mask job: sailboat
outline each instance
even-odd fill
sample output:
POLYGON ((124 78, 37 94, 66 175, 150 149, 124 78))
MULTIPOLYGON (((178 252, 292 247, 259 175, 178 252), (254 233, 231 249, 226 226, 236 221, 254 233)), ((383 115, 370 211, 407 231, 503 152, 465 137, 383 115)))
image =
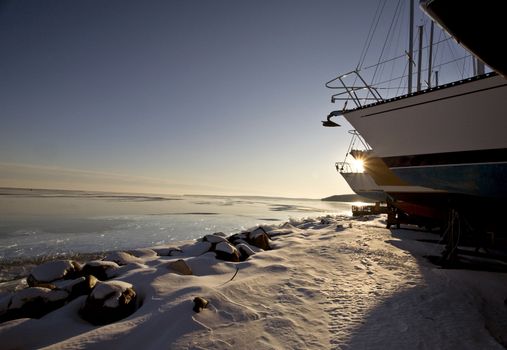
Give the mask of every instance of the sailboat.
POLYGON ((373 155, 371 149, 356 130, 349 130, 352 137, 344 162, 336 162, 336 169, 355 193, 376 202, 387 202, 389 210, 394 213, 399 212, 409 216, 412 223, 422 224, 427 227, 435 226, 440 227, 445 220, 445 211, 439 204, 436 209, 434 204, 447 195, 447 191, 437 190, 430 188, 409 184, 402 180, 393 173, 380 158, 373 155), (349 156, 354 159, 348 162, 349 156))
MULTIPOLYGON (((332 118, 342 115, 371 147, 369 158, 381 161, 402 183, 429 190, 422 194, 418 192, 405 192, 403 199, 413 203, 421 203, 446 210, 450 207, 457 208, 471 216, 480 217, 505 205, 507 198, 507 111, 507 80, 502 76, 505 72, 495 60, 485 60, 494 70, 486 74, 482 68, 478 68, 474 76, 441 85, 428 83, 424 90, 421 85, 421 69, 422 35, 420 30, 417 89, 412 91, 412 73, 410 69, 408 75, 408 91, 401 95, 384 98, 377 86, 367 83, 359 69, 341 75, 326 83, 327 87, 339 90, 332 98, 332 102, 343 101, 343 108, 329 113, 324 126, 334 126, 332 118), (352 85, 346 81, 352 77, 352 85)), ((449 34, 462 33, 454 22, 443 21, 448 17, 449 9, 440 4, 446 1, 422 1, 422 8, 432 15, 444 29, 453 28, 449 34)), ((486 57, 492 57, 491 48, 485 49, 482 42, 478 49, 471 49, 473 53, 486 52, 486 57)), ((467 40, 466 36, 455 39, 459 42, 465 42, 472 48, 478 40, 467 40)), ((415 64, 412 46, 408 51, 409 69, 415 64)), ((387 190, 393 197, 401 199, 400 194, 387 190)), ((413 12, 413 0, 409 1, 413 12)), ((451 19, 458 15, 454 12, 451 19)))
POLYGON ((374 155, 372 150, 359 133, 355 130, 348 131, 352 136, 346 156, 343 162, 337 162, 335 165, 337 170, 349 185, 357 194, 375 201, 389 201, 410 199, 417 196, 421 197, 425 194, 429 195, 434 194, 447 192, 421 186, 414 186, 402 180, 391 171, 382 160, 374 155), (348 161, 350 155, 353 159, 348 161))

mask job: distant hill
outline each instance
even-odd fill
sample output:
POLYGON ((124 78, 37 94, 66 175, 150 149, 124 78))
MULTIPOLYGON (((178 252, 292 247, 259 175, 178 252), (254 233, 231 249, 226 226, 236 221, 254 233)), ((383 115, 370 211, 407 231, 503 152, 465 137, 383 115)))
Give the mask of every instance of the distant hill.
POLYGON ((335 195, 320 199, 323 201, 330 201, 349 202, 372 202, 372 200, 368 198, 355 194, 344 194, 340 195, 335 195))

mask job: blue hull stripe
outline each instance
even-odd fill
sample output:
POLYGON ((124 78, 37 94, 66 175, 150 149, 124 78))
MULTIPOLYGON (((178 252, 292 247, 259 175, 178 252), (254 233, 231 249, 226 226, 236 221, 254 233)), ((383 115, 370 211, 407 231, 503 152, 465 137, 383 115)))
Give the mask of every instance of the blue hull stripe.
POLYGON ((411 184, 423 186, 441 190, 446 190, 452 193, 458 193, 482 197, 503 198, 507 198, 507 162, 500 162, 496 163, 469 164, 455 165, 440 165, 432 166, 428 165, 417 167, 418 166, 391 168, 392 171, 403 180, 411 184))
POLYGON ((388 167, 393 168, 419 166, 435 165, 472 164, 492 163, 507 162, 507 148, 501 148, 499 149, 478 150, 470 151, 454 152, 430 154, 411 155, 391 157, 386 157, 382 158, 388 167))

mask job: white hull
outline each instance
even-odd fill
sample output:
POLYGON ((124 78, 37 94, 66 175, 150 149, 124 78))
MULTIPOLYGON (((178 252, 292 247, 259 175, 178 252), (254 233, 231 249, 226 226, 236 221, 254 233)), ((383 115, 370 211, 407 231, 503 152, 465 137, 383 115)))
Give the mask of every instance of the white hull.
POLYGON ((500 76, 491 76, 485 78, 434 90, 350 111, 346 111, 342 114, 373 148, 374 155, 381 158, 411 155, 458 152, 507 148, 507 80, 500 76))

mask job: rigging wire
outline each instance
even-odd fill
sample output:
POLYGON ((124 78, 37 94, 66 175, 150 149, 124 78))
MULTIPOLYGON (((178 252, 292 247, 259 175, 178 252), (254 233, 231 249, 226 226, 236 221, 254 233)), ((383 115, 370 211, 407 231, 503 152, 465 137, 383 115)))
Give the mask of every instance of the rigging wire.
POLYGON ((462 74, 461 79, 464 79, 465 71, 467 60, 463 60, 462 74))
POLYGON ((442 37, 446 37, 446 36, 443 30, 440 30, 437 42, 435 45, 435 49, 434 50, 432 59, 433 65, 432 70, 435 75, 433 79, 436 85, 438 84, 437 77, 438 71, 434 68, 436 68, 437 59, 439 50, 442 45, 438 45, 443 41, 452 39, 448 36, 447 39, 441 39, 442 37))
MULTIPOLYGON (((392 20, 387 33, 386 40, 385 40, 380 54, 379 61, 377 61, 380 62, 383 56, 384 51, 389 37, 390 37, 392 28, 393 26, 394 18, 398 15, 399 15, 398 11, 400 6, 401 0, 398 0, 398 4, 396 6, 395 13, 392 20)), ((378 63, 377 63, 377 67, 376 67, 371 80, 373 86, 373 84, 378 68, 379 63, 378 63)))
POLYGON ((439 44, 442 42, 452 39, 449 37, 446 39, 441 40, 442 36, 446 36, 445 35, 443 31, 439 31, 439 37, 437 41, 434 45, 435 46, 435 50, 434 50, 432 59, 435 63, 435 61, 438 55, 438 53, 440 46, 439 44))
MULTIPOLYGON (((402 15, 397 17, 397 22, 395 25, 395 29, 397 32, 397 37, 395 42, 401 43, 401 35, 403 31, 401 29, 404 24, 402 19, 402 15)), ((391 77, 395 76, 395 69, 400 67, 394 63, 396 62, 392 60, 391 67, 391 71, 389 76, 391 77)), ((400 9, 400 13, 403 13, 404 9, 405 2, 403 2, 400 9)), ((391 84, 389 82, 388 89, 392 88, 391 87, 391 84)), ((387 98, 388 98, 392 97, 388 94, 387 98)))
MULTIPOLYGON (((456 49, 448 43, 447 44, 451 57, 455 57, 457 56, 456 49)), ((458 72, 458 77, 459 75, 463 76, 463 72, 460 70, 460 66, 457 64, 456 63, 456 68, 458 72)))
POLYGON ((404 69, 402 75, 403 76, 399 79, 399 83, 396 92, 395 96, 399 96, 399 91, 402 87, 403 78, 405 77, 405 73, 407 72, 409 61, 406 61, 405 64, 404 69))
MULTIPOLYGON (((354 96, 349 96, 353 100, 357 99, 366 101, 374 93, 372 89, 385 91, 380 99, 391 98, 403 93, 402 89, 407 75, 408 64, 414 64, 414 59, 410 62, 406 58, 406 52, 393 58, 385 59, 400 47, 393 47, 406 38, 404 26, 407 25, 405 15, 406 1, 399 0, 388 5, 386 0, 379 0, 377 4, 374 15, 369 27, 367 39, 364 43, 359 59, 355 72, 350 78, 354 77, 352 86, 356 86, 356 82, 361 79, 365 85, 362 89, 353 89, 354 96), (373 39, 379 37, 379 29, 389 18, 390 20, 387 30, 387 34, 382 45, 377 47, 381 48, 377 63, 365 67, 365 62, 369 51, 374 43, 373 39), (403 65, 397 60, 404 59, 403 65), (393 12, 392 17, 386 12, 393 12), (389 78, 401 74, 396 78, 389 78), (361 76, 358 71, 362 71, 361 76), (388 84, 383 87, 378 86, 388 84)), ((465 78, 465 74, 473 68, 475 63, 468 60, 469 55, 457 58, 461 52, 452 46, 449 42, 453 38, 446 34, 443 30, 439 30, 438 40, 433 41, 432 60, 431 74, 436 74, 441 67, 453 63, 457 73, 457 77, 465 78), (446 63, 435 64, 438 62, 446 63)), ((421 24, 424 37, 428 38, 428 27, 429 19, 421 16, 416 20, 421 24)), ((414 51, 414 57, 419 54, 429 60, 429 43, 414 51)), ((448 79, 441 78, 455 76, 447 71, 440 78, 439 86, 448 79)), ((417 67, 420 72, 428 72, 429 67, 422 69, 424 65, 421 60, 421 67, 417 67)), ((422 84, 429 87, 429 83, 423 77, 422 84)), ((413 74, 418 74, 416 70, 413 74)), ((343 74, 342 78, 347 77, 343 74)))
MULTIPOLYGON (((374 17, 371 23, 367 38, 363 47, 362 53, 361 53, 359 61, 356 67, 356 71, 359 71, 364 63, 365 58, 373 40, 378 25, 386 4, 388 0, 384 0, 379 2, 376 9, 374 17)), ((353 86, 357 83, 358 76, 356 75, 353 82, 353 86)))
MULTIPOLYGON (((376 83, 376 87, 377 86, 398 80, 402 80, 408 76, 408 75, 405 74, 406 71, 406 67, 402 75, 397 77, 392 78, 379 82, 376 83)), ((433 65, 433 67, 441 68, 443 66, 451 64, 461 60, 465 60, 470 57, 473 57, 470 55, 467 55, 460 57, 453 60, 436 65, 433 65)), ((427 72, 428 68, 426 68, 421 70, 421 72, 427 72)))
POLYGON ((360 70, 364 62, 367 53, 369 49, 381 17, 385 6, 387 2, 387 0, 382 1, 378 3, 377 7, 372 23, 371 23, 367 38, 363 47, 358 64, 355 70, 360 70))
MULTIPOLYGON (((396 26, 399 20, 401 12, 401 8, 399 6, 401 2, 401 0, 399 0, 398 4, 396 6, 395 11, 391 24, 394 33, 394 28, 396 28, 396 26), (400 10, 399 12, 397 11, 400 10)), ((390 51, 394 40, 394 35, 390 35, 388 32, 385 43, 385 51, 388 55, 390 51)), ((378 79, 383 76, 386 65, 379 65, 378 79)), ((382 57, 378 58, 382 60, 382 57)))
MULTIPOLYGON (((384 60, 385 61, 380 62, 380 64, 388 63, 392 61, 394 61, 401 58, 405 58, 406 56, 405 52, 404 54, 402 54, 392 58, 384 60)), ((434 46, 444 42, 453 39, 449 37, 449 38, 444 39, 434 43, 434 46)), ((369 69, 373 68, 379 64, 377 63, 362 68, 363 71, 369 69)), ((427 45, 422 48, 425 49, 429 48, 429 45, 427 45)), ((418 50, 413 51, 416 52, 418 52, 418 50)))

